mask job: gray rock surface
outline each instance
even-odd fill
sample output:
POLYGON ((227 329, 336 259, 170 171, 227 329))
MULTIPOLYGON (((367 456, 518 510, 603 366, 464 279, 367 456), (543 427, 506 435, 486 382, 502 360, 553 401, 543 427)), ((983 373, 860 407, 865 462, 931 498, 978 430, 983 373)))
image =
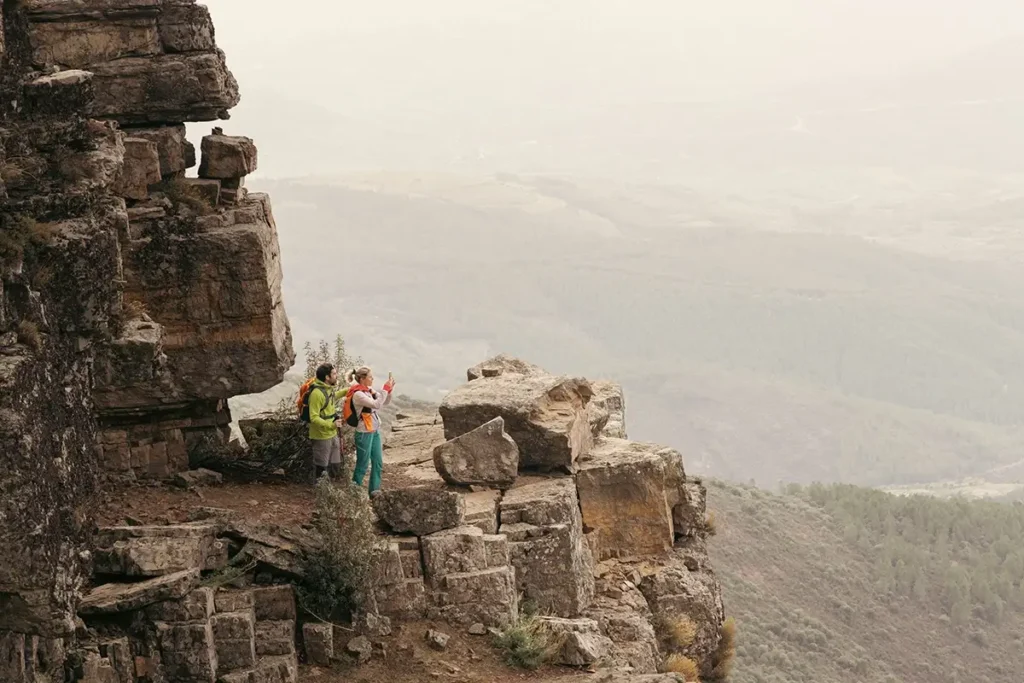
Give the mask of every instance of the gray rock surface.
POLYGON ((458 485, 481 485, 508 489, 515 481, 518 473, 519 459, 519 449, 516 443, 504 430, 504 420, 499 416, 473 430, 435 447, 433 453, 434 466, 447 483, 458 485))
POLYGON ((394 533, 410 533, 421 536, 462 525, 465 519, 465 504, 460 495, 454 492, 428 487, 412 487, 399 489, 385 489, 372 500, 374 510, 382 522, 394 533))
POLYGON ((83 598, 79 606, 79 613, 85 615, 108 614, 138 610, 158 602, 182 598, 194 588, 199 578, 199 569, 191 569, 135 583, 110 583, 96 587, 83 598))
POLYGON ((588 606, 594 592, 593 561, 589 546, 584 538, 578 499, 573 479, 567 478, 543 479, 509 490, 500 503, 500 533, 507 535, 511 560, 516 569, 516 581, 526 598, 553 615, 565 617, 576 616, 588 606))

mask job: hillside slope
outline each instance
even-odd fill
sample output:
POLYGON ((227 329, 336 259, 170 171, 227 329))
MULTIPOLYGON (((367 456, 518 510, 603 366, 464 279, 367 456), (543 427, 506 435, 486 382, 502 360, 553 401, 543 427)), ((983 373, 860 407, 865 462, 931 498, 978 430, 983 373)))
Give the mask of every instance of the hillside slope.
POLYGON ((1019 656, 1024 643, 1024 594, 1021 583, 1019 542, 1003 544, 1001 535, 1024 523, 1024 506, 892 497, 874 491, 850 487, 814 488, 782 496, 748 487, 709 482, 709 507, 715 511, 719 533, 711 544, 714 563, 722 577, 727 604, 738 623, 739 645, 734 683, 847 683, 854 680, 870 683, 920 683, 981 681, 1013 683, 1024 679, 1024 663, 1019 656), (1010 595, 995 615, 984 607, 995 603, 1001 589, 1010 595), (966 593, 950 603, 951 592, 965 589, 966 593), (1010 583, 1002 589, 991 588, 1005 579, 1010 583))

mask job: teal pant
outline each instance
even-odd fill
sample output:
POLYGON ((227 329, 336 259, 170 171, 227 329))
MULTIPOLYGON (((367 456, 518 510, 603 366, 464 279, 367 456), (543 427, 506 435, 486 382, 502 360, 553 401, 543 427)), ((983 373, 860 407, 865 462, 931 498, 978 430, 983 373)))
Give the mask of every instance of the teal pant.
POLYGON ((367 467, 372 464, 369 483, 369 492, 373 493, 381 488, 381 482, 383 465, 382 444, 379 432, 366 433, 362 432, 354 432, 357 460, 354 472, 353 480, 357 485, 362 486, 367 467))

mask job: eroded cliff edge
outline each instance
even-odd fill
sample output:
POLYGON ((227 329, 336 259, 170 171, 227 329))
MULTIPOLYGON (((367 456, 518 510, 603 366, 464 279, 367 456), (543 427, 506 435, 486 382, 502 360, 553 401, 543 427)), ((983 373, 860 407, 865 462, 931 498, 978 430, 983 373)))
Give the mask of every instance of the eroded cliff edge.
POLYGON ((214 133, 202 140, 199 179, 184 176, 198 162, 194 145, 186 139, 184 122, 223 120, 239 99, 238 87, 216 45, 208 9, 189 0, 5 0, 0 11, 0 326, 0 479, 3 483, 0 573, 0 639, 3 643, 4 680, 61 679, 67 653, 73 643, 79 590, 91 571, 88 534, 93 496, 104 477, 161 478, 188 467, 188 445, 199 439, 226 437, 227 397, 261 391, 279 382, 295 358, 281 294, 281 270, 276 230, 268 197, 245 191, 244 178, 256 168, 257 154, 251 139, 214 133))

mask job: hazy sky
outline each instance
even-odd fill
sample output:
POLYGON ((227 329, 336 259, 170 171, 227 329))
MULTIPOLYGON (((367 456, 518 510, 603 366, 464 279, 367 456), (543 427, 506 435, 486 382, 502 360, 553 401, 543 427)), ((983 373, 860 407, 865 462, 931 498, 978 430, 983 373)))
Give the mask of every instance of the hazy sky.
POLYGON ((1020 134, 1016 110, 945 127, 934 123, 960 113, 936 109, 908 113, 904 122, 858 119, 855 129, 803 118, 806 112, 838 107, 859 111, 897 99, 991 100, 1024 97, 1024 52, 1014 41, 1024 38, 1024 2, 1017 0, 536 0, 238 0, 206 0, 213 14, 218 39, 241 86, 242 99, 225 130, 256 137, 261 150, 260 174, 290 176, 333 171, 345 163, 354 168, 416 168, 430 170, 468 164, 477 170, 591 171, 598 167, 661 176, 679 159, 703 150, 704 158, 731 166, 747 163, 751 141, 768 146, 761 158, 794 159, 804 153, 791 147, 821 139, 797 138, 804 129, 842 141, 858 135, 881 149, 916 136, 923 122, 932 133, 906 153, 913 157, 948 140, 1000 128, 992 144, 1020 134), (1009 50, 991 51, 969 68, 944 70, 941 62, 1000 43, 1009 43, 1009 50), (734 101, 728 114, 716 107, 705 114, 691 102, 734 101), (782 97, 781 112, 763 111, 782 97), (905 75, 914 85, 909 90, 899 78, 905 75))
POLYGON ((508 103, 525 100, 527 106, 575 101, 697 98, 853 74, 883 74, 909 65, 1024 32, 1024 3, 1014 0, 683 0, 356 0, 207 0, 216 21, 218 38, 243 86, 269 88, 314 99, 343 109, 406 103, 419 95, 444 107, 477 94, 508 103))

